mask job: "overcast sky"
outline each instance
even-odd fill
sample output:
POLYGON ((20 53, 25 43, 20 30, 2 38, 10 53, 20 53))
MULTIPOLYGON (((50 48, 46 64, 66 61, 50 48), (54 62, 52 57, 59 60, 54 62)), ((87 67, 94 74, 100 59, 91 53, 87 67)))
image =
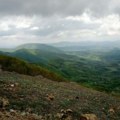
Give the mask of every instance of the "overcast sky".
POLYGON ((103 41, 120 40, 120 0, 0 0, 0 47, 4 47, 17 45, 25 43, 29 43, 33 42, 34 43, 38 42, 42 43, 68 41, 75 41, 73 42, 82 41, 88 41, 92 40, 97 41, 103 41))

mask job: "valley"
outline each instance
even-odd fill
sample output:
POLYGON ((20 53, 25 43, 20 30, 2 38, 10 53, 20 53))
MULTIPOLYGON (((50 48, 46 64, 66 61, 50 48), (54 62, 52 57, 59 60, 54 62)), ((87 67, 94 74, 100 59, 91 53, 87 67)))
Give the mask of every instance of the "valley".
MULTIPOLYGON (((65 49, 61 49, 60 45, 55 47, 49 45, 41 44, 25 44, 27 45, 23 45, 19 46, 10 52, 2 51, 1 54, 10 56, 18 58, 24 60, 29 63, 42 67, 57 74, 70 81, 73 81, 83 85, 100 91, 104 91, 108 93, 112 93, 114 95, 119 95, 120 91, 120 80, 119 82, 120 76, 120 50, 118 46, 116 49, 116 46, 107 48, 105 49, 104 45, 102 50, 102 45, 97 45, 99 46, 95 48, 96 44, 90 45, 82 45, 85 47, 80 46, 75 48, 79 49, 76 52, 71 46, 71 51, 67 50, 67 45, 65 49)), ((69 45, 68 48, 69 49, 69 45)))

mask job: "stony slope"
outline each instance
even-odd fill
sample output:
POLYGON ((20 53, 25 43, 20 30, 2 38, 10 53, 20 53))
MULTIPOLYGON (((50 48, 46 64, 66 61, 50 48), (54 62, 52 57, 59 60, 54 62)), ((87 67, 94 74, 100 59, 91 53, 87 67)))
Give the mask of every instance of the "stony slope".
POLYGON ((4 72, 0 72, 0 97, 1 103, 0 108, 0 120, 4 120, 2 119, 9 120, 57 120, 61 119, 66 120, 88 120, 86 119, 79 118, 83 114, 89 114, 94 117, 94 115, 98 117, 96 118, 92 118, 89 120, 120 120, 120 99, 109 95, 86 88, 76 84, 77 83, 72 83, 58 82, 52 81, 41 76, 31 77, 32 76, 21 75, 16 73, 4 72))

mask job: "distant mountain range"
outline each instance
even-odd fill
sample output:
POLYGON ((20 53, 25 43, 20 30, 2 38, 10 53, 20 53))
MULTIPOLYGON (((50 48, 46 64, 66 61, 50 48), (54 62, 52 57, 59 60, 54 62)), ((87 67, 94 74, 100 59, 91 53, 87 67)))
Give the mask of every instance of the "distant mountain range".
POLYGON ((52 44, 50 44, 65 51, 84 51, 89 50, 94 51, 98 50, 101 51, 105 50, 103 51, 108 51, 113 49, 116 48, 120 48, 120 40, 115 40, 117 41, 97 41, 99 42, 92 41, 88 41, 74 42, 63 42, 52 44))

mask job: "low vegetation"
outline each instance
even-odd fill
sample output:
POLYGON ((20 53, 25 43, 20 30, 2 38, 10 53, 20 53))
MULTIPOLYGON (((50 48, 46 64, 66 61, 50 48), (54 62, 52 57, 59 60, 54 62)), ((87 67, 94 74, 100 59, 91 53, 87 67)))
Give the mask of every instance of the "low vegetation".
POLYGON ((120 120, 120 99, 104 93, 95 91, 81 86, 76 83, 60 82, 58 85, 58 82, 45 78, 42 76, 33 76, 35 77, 30 76, 22 75, 12 72, 0 72, 0 103, 2 103, 0 106, 0 120, 4 120, 2 119, 9 120, 62 120, 114 120, 120 120))
POLYGON ((54 73, 46 69, 39 66, 38 66, 31 64, 28 63, 24 61, 20 60, 16 58, 10 57, 8 56, 0 55, 0 63, 2 70, 10 71, 13 72, 13 71, 21 74, 32 75, 30 76, 42 75, 47 78, 57 81, 65 81, 65 79, 61 77, 61 76, 54 73))
MULTIPOLYGON (((110 49, 106 50, 105 48, 103 49, 104 50, 100 49, 99 50, 95 47, 87 49, 80 49, 78 46, 78 51, 72 51, 72 49, 68 51, 64 51, 60 50, 57 48, 46 45, 34 44, 27 44, 29 45, 24 45, 19 47, 14 50, 14 52, 2 52, 1 54, 12 56, 17 58, 22 59, 29 63, 32 63, 32 67, 33 71, 32 71, 30 66, 29 65, 30 69, 29 70, 23 69, 25 70, 18 70, 21 71, 27 72, 27 74, 38 74, 38 69, 42 69, 40 73, 44 75, 47 77, 59 80, 59 78, 61 82, 61 76, 66 79, 72 81, 76 82, 83 85, 100 91, 104 91, 108 93, 112 93, 114 95, 120 96, 120 80, 119 82, 120 76, 120 49, 118 48, 110 49), (53 73, 57 75, 54 76, 53 73), (45 71, 45 73, 42 72, 45 71), (90 49, 95 49, 93 50, 90 49)), ((14 65, 8 69, 13 69, 14 65)), ((18 71, 17 68, 16 71, 18 71)))

